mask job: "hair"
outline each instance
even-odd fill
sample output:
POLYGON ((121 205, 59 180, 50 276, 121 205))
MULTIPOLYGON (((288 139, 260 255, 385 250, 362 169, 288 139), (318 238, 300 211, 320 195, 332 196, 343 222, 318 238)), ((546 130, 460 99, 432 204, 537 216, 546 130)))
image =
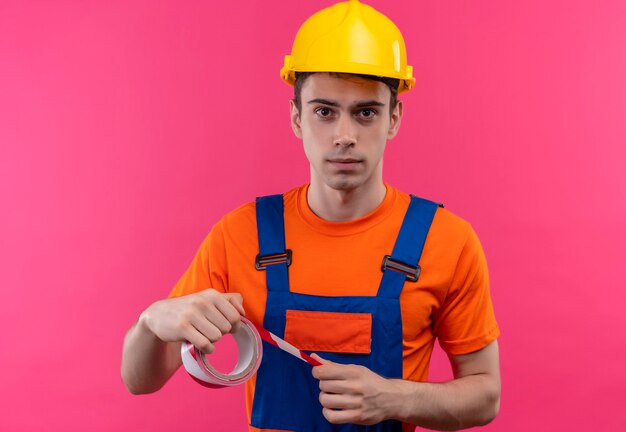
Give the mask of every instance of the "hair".
MULTIPOLYGON (((397 96, 400 79, 361 74, 329 72, 333 76, 340 76, 347 75, 375 81, 381 82, 388 86, 391 94, 390 99, 390 113, 392 113, 398 102, 397 96)), ((302 105, 301 96, 301 90, 308 77, 317 72, 296 72, 296 77, 294 85, 294 96, 293 100, 299 112, 301 112, 302 105)))

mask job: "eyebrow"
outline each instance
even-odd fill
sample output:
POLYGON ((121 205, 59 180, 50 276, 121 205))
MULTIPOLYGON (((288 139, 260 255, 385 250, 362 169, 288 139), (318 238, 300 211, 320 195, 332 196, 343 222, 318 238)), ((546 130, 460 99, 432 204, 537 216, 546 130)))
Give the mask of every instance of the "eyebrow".
MULTIPOLYGON (((361 101, 351 106, 358 108, 374 106, 385 106, 386 104, 376 100, 367 100, 365 101, 361 101)), ((339 107, 339 103, 335 101, 321 98, 317 98, 311 100, 306 103, 309 104, 322 104, 335 107, 339 107)))

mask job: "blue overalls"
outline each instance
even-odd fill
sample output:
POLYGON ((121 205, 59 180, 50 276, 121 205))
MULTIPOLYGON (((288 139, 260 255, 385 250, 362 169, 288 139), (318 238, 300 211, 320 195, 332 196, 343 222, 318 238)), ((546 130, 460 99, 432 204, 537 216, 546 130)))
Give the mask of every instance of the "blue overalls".
MULTIPOLYGON (((399 299, 405 280, 417 281, 420 272, 419 261, 430 226, 438 205, 433 202, 412 196, 391 256, 384 256, 382 268, 383 276, 376 296, 357 296, 329 297, 292 293, 289 288, 288 266, 291 262, 291 250, 286 250, 282 194, 257 198, 256 204, 257 226, 260 252, 256 259, 256 269, 266 271, 267 299, 263 327, 284 339, 287 310, 357 313, 368 313, 372 315, 371 354, 352 354, 324 352, 323 357, 337 363, 362 365, 387 378, 402 378, 402 325, 399 299)), ((319 382, 312 377, 311 366, 264 342, 263 360, 257 374, 251 419, 252 426, 264 429, 275 429, 301 432, 352 431, 401 431, 401 422, 394 420, 388 420, 373 426, 351 425, 332 425, 324 418, 319 400, 319 382)))

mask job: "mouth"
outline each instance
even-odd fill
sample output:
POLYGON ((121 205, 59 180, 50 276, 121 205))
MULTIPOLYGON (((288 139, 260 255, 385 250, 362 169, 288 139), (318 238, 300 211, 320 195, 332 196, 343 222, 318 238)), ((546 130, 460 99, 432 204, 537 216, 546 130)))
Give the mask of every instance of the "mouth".
POLYGON ((330 162, 334 164, 354 164, 359 163, 362 161, 361 160, 350 158, 337 158, 333 159, 329 159, 329 163, 330 162))
POLYGON ((351 158, 334 158, 327 161, 334 167, 340 170, 352 170, 358 168, 362 164, 362 160, 351 158))

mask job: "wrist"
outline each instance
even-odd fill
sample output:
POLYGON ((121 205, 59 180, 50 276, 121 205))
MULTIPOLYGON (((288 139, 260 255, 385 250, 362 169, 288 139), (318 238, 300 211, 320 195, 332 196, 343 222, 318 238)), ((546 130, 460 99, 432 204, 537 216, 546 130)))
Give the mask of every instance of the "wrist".
POLYGON ((418 412, 422 404, 420 401, 423 400, 424 391, 427 384, 413 381, 397 379, 390 380, 391 393, 386 404, 388 414, 385 418, 390 418, 409 423, 414 423, 415 418, 420 416, 418 412))
POLYGON ((404 381, 400 379, 387 379, 381 397, 380 405, 383 409, 384 417, 386 419, 400 419, 405 409, 403 406, 408 396, 406 387, 404 385, 404 381))
POLYGON ((154 337, 154 338, 158 338, 156 334, 153 330, 151 326, 151 321, 150 319, 151 315, 150 310, 151 312, 152 304, 142 312, 139 317, 136 324, 136 330, 141 334, 154 337))

